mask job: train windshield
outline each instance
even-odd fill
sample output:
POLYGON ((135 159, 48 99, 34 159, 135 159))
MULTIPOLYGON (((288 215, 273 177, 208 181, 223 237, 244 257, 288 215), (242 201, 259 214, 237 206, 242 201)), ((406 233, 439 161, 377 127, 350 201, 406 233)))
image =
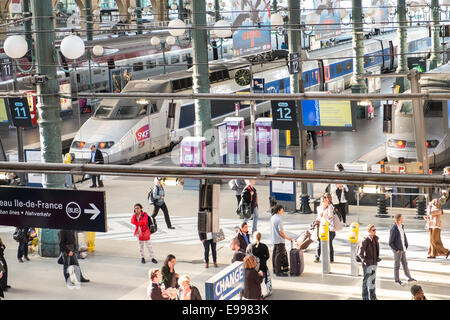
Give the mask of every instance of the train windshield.
POLYGON ((104 105, 100 105, 95 113, 94 117, 98 118, 107 119, 133 119, 138 117, 147 115, 150 107, 149 105, 134 104, 126 101, 119 101, 118 105, 112 106, 104 105))
POLYGON ((95 113, 95 115, 94 116, 98 118, 109 118, 110 114, 114 107, 110 106, 108 106, 100 105, 95 113))

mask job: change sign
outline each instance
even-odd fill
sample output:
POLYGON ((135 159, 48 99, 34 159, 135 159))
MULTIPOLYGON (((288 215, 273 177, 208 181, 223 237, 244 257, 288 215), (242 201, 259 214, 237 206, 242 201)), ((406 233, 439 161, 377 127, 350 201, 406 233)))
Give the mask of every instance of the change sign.
POLYGON ((244 286, 245 278, 245 272, 243 262, 237 261, 232 264, 205 282, 205 286, 206 300, 235 300, 239 298, 239 293, 243 290, 244 286))
POLYGON ((105 193, 102 191, 84 191, 65 189, 53 189, 10 187, 0 187, 0 225, 5 225, 23 227, 35 227, 53 229, 61 229, 81 231, 107 232, 105 204, 105 193))

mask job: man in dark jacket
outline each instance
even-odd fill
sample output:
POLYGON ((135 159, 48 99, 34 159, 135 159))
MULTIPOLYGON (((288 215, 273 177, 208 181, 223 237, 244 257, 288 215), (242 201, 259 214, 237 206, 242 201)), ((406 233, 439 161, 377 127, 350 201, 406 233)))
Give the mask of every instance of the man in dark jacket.
POLYGON ((70 276, 68 272, 69 266, 77 266, 75 274, 80 277, 80 282, 87 282, 91 281, 85 278, 84 278, 79 267, 79 264, 76 255, 77 251, 76 244, 77 243, 76 236, 74 231, 66 230, 59 230, 59 240, 60 250, 63 256, 63 272, 66 284, 70 276))
POLYGON ((395 222, 390 231, 389 244, 394 254, 394 275, 395 283, 401 286, 405 286, 400 280, 399 274, 400 264, 401 262, 404 272, 408 279, 409 284, 417 281, 411 277, 407 262, 406 255, 406 251, 408 247, 408 243, 403 224, 403 217, 401 214, 397 214, 394 216, 395 222))
POLYGON ((1 237, 0 239, 0 268, 3 268, 3 274, 1 279, 0 277, 0 290, 2 290, 6 292, 10 287, 7 283, 8 274, 8 270, 7 263, 4 257, 4 251, 6 248, 5 244, 3 243, 1 237))
POLYGON ((240 247, 239 241, 237 237, 236 237, 232 239, 230 245, 231 248, 234 252, 232 259, 232 263, 233 263, 237 261, 243 261, 246 255, 245 251, 243 251, 240 247))
POLYGON ((375 281, 377 264, 381 260, 379 257, 380 250, 379 247, 378 236, 376 236, 376 228, 372 223, 367 226, 368 235, 361 242, 360 247, 358 253, 357 253, 361 260, 363 269, 362 296, 363 300, 377 300, 375 291, 376 287, 375 281))
POLYGON ((238 240, 239 240, 240 248, 241 250, 246 251, 247 247, 250 242, 250 237, 248 231, 248 226, 246 222, 243 222, 241 225, 239 232, 237 236, 238 240))
MULTIPOLYGON (((104 159, 101 151, 93 144, 90 147, 91 151, 91 155, 90 162, 88 163, 103 164, 104 164, 104 159)), ((92 184, 89 188, 93 188, 97 187, 97 185, 96 181, 98 181, 98 187, 103 187, 103 183, 100 179, 100 175, 92 175, 91 180, 92 178, 92 184)))

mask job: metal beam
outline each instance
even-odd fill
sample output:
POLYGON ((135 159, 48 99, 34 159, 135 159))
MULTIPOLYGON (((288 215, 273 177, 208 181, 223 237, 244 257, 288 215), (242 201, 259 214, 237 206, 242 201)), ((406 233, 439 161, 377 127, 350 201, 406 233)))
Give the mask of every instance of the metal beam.
POLYGON ((437 187, 446 188, 450 187, 450 176, 436 175, 382 174, 326 171, 293 170, 270 168, 235 168, 219 167, 193 168, 173 166, 150 166, 136 165, 132 166, 118 165, 75 164, 43 163, 0 162, 0 171, 54 174, 73 174, 77 175, 92 174, 97 174, 115 176, 160 177, 167 177, 201 179, 237 179, 235 178, 280 181, 294 181, 305 182, 361 184, 369 184, 393 186, 418 187, 437 187))

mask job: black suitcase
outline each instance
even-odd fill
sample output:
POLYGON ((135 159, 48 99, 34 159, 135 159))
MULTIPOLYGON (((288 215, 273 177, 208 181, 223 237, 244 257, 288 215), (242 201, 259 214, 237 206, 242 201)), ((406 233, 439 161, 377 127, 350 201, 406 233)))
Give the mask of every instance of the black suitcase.
POLYGON ((300 276, 302 273, 304 269, 304 265, 303 252, 302 250, 296 249, 293 248, 293 244, 291 242, 290 259, 290 275, 293 276, 300 276))
POLYGON ((284 250, 284 253, 281 260, 281 271, 284 272, 289 272, 289 265, 288 256, 286 250, 284 250))

